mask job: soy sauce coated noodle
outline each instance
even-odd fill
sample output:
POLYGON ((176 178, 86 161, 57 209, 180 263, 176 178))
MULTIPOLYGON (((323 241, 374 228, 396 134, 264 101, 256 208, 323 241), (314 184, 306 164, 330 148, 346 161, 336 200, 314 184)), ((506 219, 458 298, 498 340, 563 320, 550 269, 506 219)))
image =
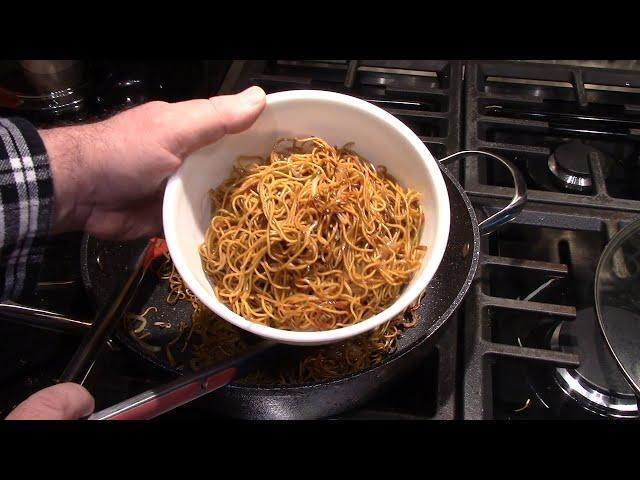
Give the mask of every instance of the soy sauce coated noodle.
POLYGON ((205 272, 212 279, 218 299, 238 314, 252 321, 280 329, 306 331, 330 330, 357 323, 379 313, 395 301, 418 269, 426 247, 419 244, 424 219, 418 192, 400 187, 383 167, 375 167, 347 146, 337 149, 318 137, 302 139, 280 139, 265 162, 252 157, 240 158, 231 177, 218 188, 210 192, 213 216, 200 251, 205 272))

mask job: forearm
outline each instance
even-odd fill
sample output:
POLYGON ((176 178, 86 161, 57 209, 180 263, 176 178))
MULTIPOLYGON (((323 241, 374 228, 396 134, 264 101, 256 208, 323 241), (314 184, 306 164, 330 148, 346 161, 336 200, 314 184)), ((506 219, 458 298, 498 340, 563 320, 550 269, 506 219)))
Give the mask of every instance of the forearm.
POLYGON ((54 205, 51 232, 55 234, 67 231, 81 230, 91 209, 92 192, 94 188, 93 175, 92 152, 101 141, 96 132, 98 127, 94 124, 41 130, 39 132, 46 148, 53 179, 54 191, 54 205))

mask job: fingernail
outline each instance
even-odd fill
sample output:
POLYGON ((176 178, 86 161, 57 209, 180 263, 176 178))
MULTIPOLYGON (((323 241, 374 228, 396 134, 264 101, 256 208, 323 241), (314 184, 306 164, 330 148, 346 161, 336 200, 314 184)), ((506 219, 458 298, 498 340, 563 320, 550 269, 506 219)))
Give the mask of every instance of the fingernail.
POLYGON ((259 104, 263 102, 265 97, 265 93, 259 86, 253 86, 240 93, 240 97, 243 102, 249 106, 253 106, 259 104))

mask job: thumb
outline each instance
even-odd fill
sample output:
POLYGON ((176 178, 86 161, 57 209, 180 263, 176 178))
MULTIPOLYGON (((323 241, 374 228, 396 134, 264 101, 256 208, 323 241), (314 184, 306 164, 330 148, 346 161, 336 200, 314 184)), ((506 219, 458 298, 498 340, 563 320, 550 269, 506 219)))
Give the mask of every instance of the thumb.
POLYGON ((93 397, 85 388, 78 384, 72 383, 62 383, 44 389, 35 393, 20 404, 5 418, 9 420, 73 420, 87 416, 93 412, 95 406, 93 397))
POLYGON ((219 96, 208 99, 192 100, 171 104, 171 116, 173 120, 171 127, 175 141, 173 153, 181 157, 218 140, 226 134, 244 131, 253 124, 265 107, 266 103, 266 94, 260 87, 253 86, 236 95, 219 96))

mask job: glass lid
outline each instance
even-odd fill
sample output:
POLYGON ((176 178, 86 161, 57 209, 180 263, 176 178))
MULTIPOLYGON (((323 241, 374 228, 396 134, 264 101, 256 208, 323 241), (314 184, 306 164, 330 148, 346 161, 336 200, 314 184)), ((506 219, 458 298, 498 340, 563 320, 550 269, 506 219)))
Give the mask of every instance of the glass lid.
POLYGON ((626 378, 635 391, 636 395, 640 397, 640 220, 636 220, 618 232, 606 247, 601 257, 596 271, 595 286, 595 301, 598 320, 608 346, 626 378))

